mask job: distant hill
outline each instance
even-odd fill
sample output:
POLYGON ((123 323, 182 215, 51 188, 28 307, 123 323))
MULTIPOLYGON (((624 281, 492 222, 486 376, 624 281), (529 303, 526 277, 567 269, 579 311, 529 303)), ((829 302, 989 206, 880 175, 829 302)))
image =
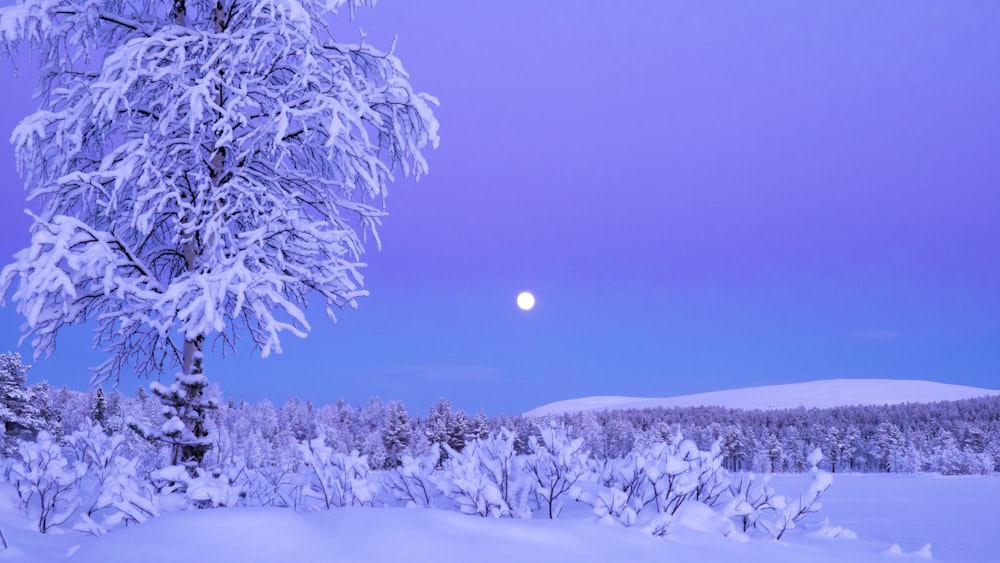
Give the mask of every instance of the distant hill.
POLYGON ((662 398, 641 398, 614 396, 595 396, 554 402, 529 411, 524 415, 533 416, 592 411, 665 407, 718 406, 730 408, 771 410, 801 407, 812 408, 829 408, 841 406, 916 403, 957 400, 1000 394, 1000 390, 996 390, 918 380, 858 379, 833 379, 809 382, 745 388, 662 398))

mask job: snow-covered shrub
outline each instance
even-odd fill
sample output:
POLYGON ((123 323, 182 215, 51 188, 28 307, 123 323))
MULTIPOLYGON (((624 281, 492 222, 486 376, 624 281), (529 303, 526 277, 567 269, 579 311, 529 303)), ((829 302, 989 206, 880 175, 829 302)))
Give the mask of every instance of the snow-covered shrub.
POLYGON ((75 525, 76 529, 97 535, 103 534, 117 526, 144 522, 159 515, 158 502, 146 478, 141 477, 138 468, 140 459, 126 456, 126 434, 107 435, 100 424, 95 423, 78 430, 68 437, 66 448, 76 460, 86 467, 84 479, 93 493, 84 505, 88 508, 81 516, 81 522, 75 525))
POLYGON ((23 509, 27 515, 37 519, 38 530, 45 534, 51 527, 65 523, 81 504, 78 495, 79 482, 86 472, 86 464, 68 461, 60 448, 48 431, 40 431, 35 442, 20 442, 18 450, 20 459, 11 464, 11 479, 14 484, 23 509))
POLYGON ((490 455, 484 452, 483 442, 478 440, 465 445, 462 451, 456 450, 446 444, 442 444, 442 451, 445 457, 440 471, 433 474, 432 479, 436 487, 464 514, 492 517, 512 516, 511 510, 504 497, 495 475, 484 471, 483 457, 490 455))
POLYGON ((280 464, 266 465, 254 468, 245 468, 238 475, 235 481, 245 493, 242 501, 245 505, 267 507, 290 507, 295 505, 294 494, 298 480, 297 469, 294 465, 280 464))
POLYGON ((757 522, 775 539, 780 540, 786 531, 794 528, 799 521, 807 515, 818 511, 822 507, 818 500, 824 492, 831 486, 833 479, 831 474, 818 468, 818 464, 822 458, 822 452, 817 448, 808 456, 807 460, 811 466, 810 472, 812 477, 809 487, 795 498, 788 498, 782 495, 775 495, 771 497, 770 503, 775 509, 773 518, 760 518, 757 522))
POLYGON ((719 496, 727 483, 726 472, 721 466, 721 457, 717 448, 709 452, 700 452, 693 441, 685 439, 678 433, 671 442, 656 442, 630 453, 622 459, 604 465, 602 474, 598 479, 611 489, 598 493, 592 502, 588 494, 583 499, 593 505, 596 515, 603 521, 613 519, 626 526, 641 523, 657 535, 665 534, 671 519, 660 515, 673 516, 686 501, 696 499, 700 493, 714 502, 719 496))
POLYGON ((137 473, 138 460, 118 456, 113 461, 113 469, 101 487, 99 494, 86 513, 81 516, 91 520, 98 514, 104 515, 101 524, 106 531, 121 525, 137 524, 159 516, 159 504, 147 481, 140 479, 137 473))
POLYGON ((723 511, 726 515, 737 520, 743 532, 747 532, 752 528, 756 528, 758 522, 762 516, 776 509, 771 502, 776 493, 769 485, 770 475, 757 475, 751 472, 740 472, 731 478, 728 490, 731 498, 723 511))
POLYGON ((369 480, 369 469, 367 457, 359 454, 356 450, 349 454, 337 453, 324 443, 323 435, 315 439, 300 443, 299 448, 303 461, 303 466, 300 470, 299 497, 298 502, 300 506, 307 503, 309 499, 318 500, 323 508, 351 506, 373 506, 378 492, 378 486, 369 480))
POLYGON ((396 500, 401 502, 408 507, 431 507, 434 498, 438 493, 438 489, 432 477, 440 457, 439 453, 435 450, 422 456, 414 457, 407 455, 403 455, 399 466, 386 472, 384 478, 384 487, 396 500))
POLYGON ((446 444, 442 445, 444 462, 436 447, 420 457, 404 456, 401 466, 385 475, 385 487, 391 495, 408 506, 432 506, 436 496, 443 495, 456 508, 466 514, 499 517, 531 517, 530 497, 531 483, 525 468, 525 457, 516 453, 516 434, 508 429, 502 428, 484 438, 475 433, 460 452, 446 444))
POLYGON ((516 451, 517 436, 511 429, 501 428, 485 439, 475 438, 477 453, 480 459, 481 469, 488 478, 496 483, 503 501, 509 509, 511 516, 518 518, 530 517, 529 496, 532 487, 532 479, 527 475, 531 467, 531 456, 518 455, 516 451))
POLYGON ((628 494, 619 488, 610 488, 605 490, 598 492, 593 503, 595 513, 602 524, 619 524, 629 527, 636 523, 638 516, 637 512, 630 503, 628 494))
POLYGON ((661 536, 668 534, 675 522, 693 518, 700 522, 711 522, 707 527, 730 537, 746 537, 744 533, 754 528, 761 529, 770 536, 778 539, 804 517, 819 510, 819 498, 832 483, 832 475, 816 467, 822 457, 818 449, 808 456, 813 477, 810 487, 795 499, 779 495, 769 486, 769 477, 746 472, 732 473, 723 468, 718 443, 707 451, 700 451, 693 441, 685 439, 679 433, 672 441, 649 444, 612 463, 591 464, 602 472, 597 479, 598 490, 581 495, 582 501, 593 506, 599 522, 640 527, 652 535, 661 536))
POLYGON ((679 434, 671 444, 661 442, 650 447, 647 451, 639 453, 644 462, 641 466, 645 479, 640 482, 640 486, 634 495, 639 509, 650 509, 657 513, 675 514, 683 503, 694 496, 699 484, 698 477, 699 473, 695 468, 700 458, 700 452, 691 440, 683 440, 679 434))
POLYGON ((92 423, 81 427, 66 438, 66 449, 73 458, 87 466, 87 476, 96 479, 98 485, 102 485, 110 476, 114 468, 114 459, 123 453, 125 438, 123 434, 108 435, 100 423, 92 423))
POLYGON ((245 497, 244 489, 231 472, 221 468, 209 470, 198 467, 193 469, 187 465, 171 465, 150 473, 151 486, 160 494, 160 501, 169 503, 166 510, 181 510, 189 508, 215 508, 239 505, 245 497))
POLYGON ((241 468, 234 467, 230 468, 214 468, 210 470, 196 467, 196 473, 193 477, 189 477, 186 491, 187 497, 197 508, 214 508, 234 506, 240 504, 245 496, 245 492, 235 478, 235 474, 241 472, 241 468))
POLYGON ((778 495, 769 485, 769 477, 746 472, 731 473, 723 467, 718 441, 707 451, 699 450, 693 441, 685 439, 678 433, 672 441, 653 443, 637 449, 621 459, 590 464, 600 472, 596 480, 597 492, 586 492, 580 499, 593 507, 599 522, 641 527, 650 534, 660 536, 668 534, 675 522, 694 519, 729 537, 746 537, 745 533, 753 529, 763 530, 769 536, 778 539, 804 517, 820 509, 819 498, 832 484, 832 475, 816 466, 823 457, 818 449, 808 456, 813 478, 809 487, 795 498, 778 495))
POLYGON ((730 473, 723 466, 723 457, 721 449, 721 440, 717 439, 707 451, 696 450, 696 459, 692 460, 691 465, 696 474, 696 483, 693 499, 713 507, 717 506, 727 491, 730 483, 730 473))
POLYGON ((540 437, 530 436, 529 441, 531 452, 525 459, 527 472, 533 476, 532 488, 540 507, 547 511, 549 519, 558 516, 566 499, 577 500, 582 492, 577 484, 588 472, 588 454, 582 450, 583 438, 570 439, 564 426, 551 425, 540 429, 540 437))

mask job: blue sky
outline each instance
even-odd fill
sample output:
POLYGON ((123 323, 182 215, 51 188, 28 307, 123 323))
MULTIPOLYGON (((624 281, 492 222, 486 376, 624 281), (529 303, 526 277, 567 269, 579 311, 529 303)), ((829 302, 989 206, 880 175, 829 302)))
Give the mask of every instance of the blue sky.
MULTIPOLYGON (((385 47, 398 35, 397 50, 418 89, 440 97, 441 147, 429 155, 431 173, 419 182, 401 181, 390 189, 382 250, 366 255, 369 296, 333 326, 314 310, 312 334, 304 341, 288 335, 283 356, 260 360, 243 348, 236 357, 208 359, 207 372, 233 398, 362 402, 372 395, 400 400, 420 414, 440 395, 467 410, 514 414, 554 400, 590 395, 664 396, 737 387, 841 377, 915 378, 1000 389, 1000 158, 1000 4, 988 2, 674 2, 380 0, 378 5, 336 25, 349 40, 363 27, 371 43, 385 47), (514 297, 524 288, 535 292, 539 305, 529 313, 517 310, 514 297)), ((91 326, 67 332, 53 358, 35 361, 30 378, 83 389, 99 355, 88 350, 91 326)), ((0 151, 3 234, 0 255, 9 256, 28 242, 22 190, 10 148, 0 151)), ((25 76, 16 80, 4 60, 0 128, 7 131, 32 108, 30 62, 21 60, 25 76)), ((0 348, 15 349, 20 319, 11 305, 0 311, 0 348)))

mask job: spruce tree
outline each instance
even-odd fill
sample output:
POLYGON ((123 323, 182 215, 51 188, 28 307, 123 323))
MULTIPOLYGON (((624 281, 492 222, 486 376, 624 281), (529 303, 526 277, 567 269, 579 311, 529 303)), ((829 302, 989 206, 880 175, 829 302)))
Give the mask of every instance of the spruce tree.
POLYGON ((7 441, 7 448, 13 448, 13 439, 33 440, 37 432, 45 426, 40 410, 38 398, 33 389, 29 389, 26 384, 29 367, 23 364, 20 354, 8 352, 0 355, 0 424, 7 441))
POLYGON ((106 399, 102 388, 99 384, 95 392, 90 415, 90 419, 94 422, 106 428, 107 418, 107 410, 106 399))

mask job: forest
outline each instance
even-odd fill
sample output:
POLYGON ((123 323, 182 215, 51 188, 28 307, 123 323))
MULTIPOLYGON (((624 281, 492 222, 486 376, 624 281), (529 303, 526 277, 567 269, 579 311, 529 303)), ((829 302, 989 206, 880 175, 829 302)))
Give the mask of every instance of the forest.
MULTIPOLYGON (((655 442, 670 441, 678 433, 707 450, 718 440, 724 467, 732 471, 791 473, 808 471, 807 455, 818 446, 824 454, 820 467, 831 472, 868 472, 966 474, 985 474, 1000 470, 1000 396, 931 403, 843 407, 827 409, 746 410, 711 407, 599 411, 542 417, 470 415, 443 397, 425 413, 410 413, 400 401, 384 402, 375 396, 364 405, 333 404, 317 406, 295 398, 278 407, 267 400, 254 404, 224 400, 218 388, 211 388, 213 407, 208 416, 213 445, 209 454, 217 466, 239 460, 252 467, 272 462, 296 448, 299 443, 323 437, 324 445, 339 453, 359 452, 372 471, 398 467, 405 456, 418 457, 445 446, 459 452, 469 443, 486 438, 504 427, 513 433, 516 453, 528 452, 530 441, 552 424, 565 428, 570 439, 582 438, 582 449, 595 459, 615 459, 655 442)), ((163 424, 162 404, 141 388, 130 397, 117 391, 54 389, 44 382, 28 386, 25 368, 16 354, 0 355, 2 450, 7 457, 15 454, 20 440, 34 440, 40 430, 50 432, 56 441, 98 423, 107 434, 119 435, 151 465, 162 465, 163 445, 142 439, 139 430, 163 424)))

